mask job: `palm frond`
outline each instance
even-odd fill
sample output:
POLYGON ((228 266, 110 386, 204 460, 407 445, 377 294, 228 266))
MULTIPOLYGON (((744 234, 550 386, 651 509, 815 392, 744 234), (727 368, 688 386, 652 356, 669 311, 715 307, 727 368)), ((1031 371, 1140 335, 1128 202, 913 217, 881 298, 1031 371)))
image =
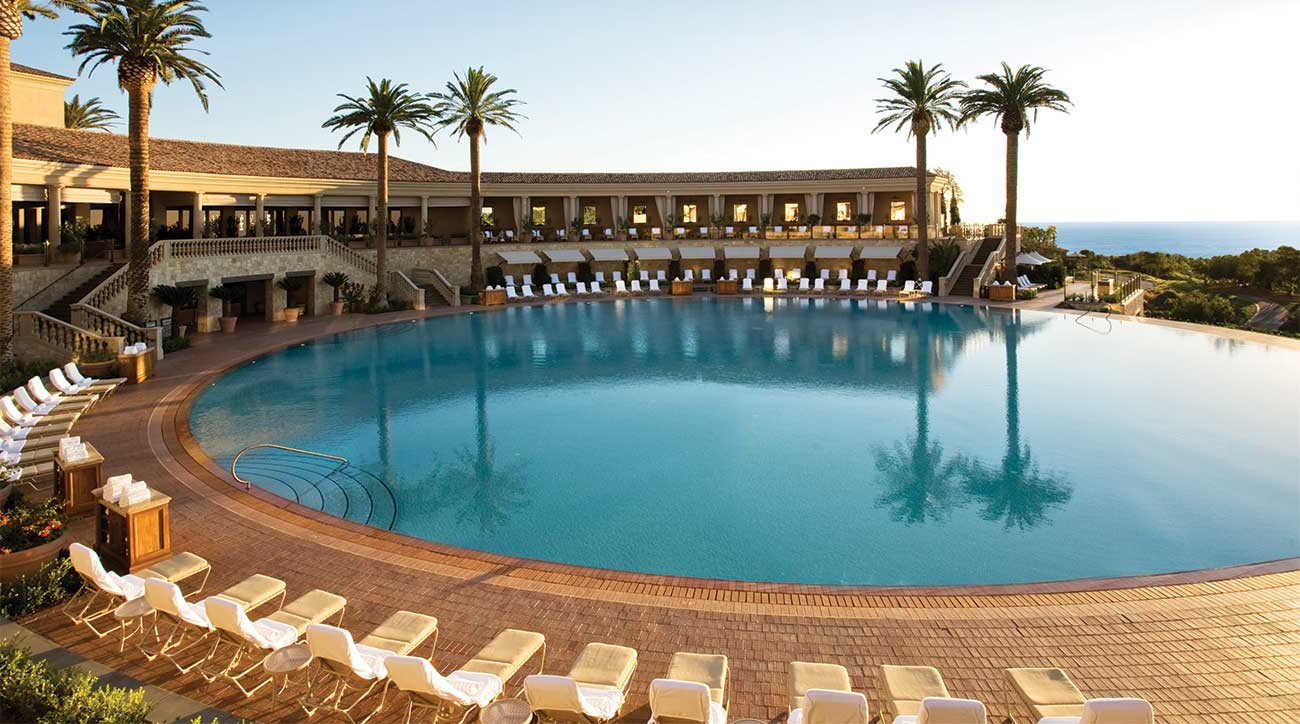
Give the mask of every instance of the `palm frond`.
POLYGON ((438 119, 437 124, 440 129, 450 129, 458 138, 469 135, 484 136, 487 126, 500 126, 518 134, 515 124, 526 117, 514 110, 525 103, 513 96, 518 92, 514 89, 492 90, 499 78, 480 67, 468 68, 464 76, 454 73, 454 80, 446 83, 445 92, 431 94, 431 98, 437 101, 434 107, 438 119))
POLYGON ((929 133, 945 126, 956 127, 959 117, 957 105, 961 96, 960 89, 965 88, 966 83, 954 79, 938 63, 927 68, 922 60, 907 61, 903 68, 893 68, 894 76, 879 79, 890 96, 876 99, 878 113, 883 114, 873 129, 873 133, 889 128, 898 131, 906 129, 909 135, 929 133))
POLYGON ((988 87, 969 90, 962 94, 960 124, 965 125, 983 117, 991 117, 1007 134, 1018 133, 1022 128, 1028 137, 1031 131, 1031 120, 1036 122, 1038 110, 1043 109, 1067 112, 1072 102, 1066 93, 1044 82, 1046 69, 1037 66, 1023 65, 1014 70, 1004 61, 1000 72, 980 75, 977 79, 988 87))
POLYGON ((101 100, 97 97, 87 99, 83 104, 78 95, 74 95, 72 99, 64 103, 64 119, 65 127, 69 129, 111 131, 113 126, 121 121, 120 116, 114 111, 103 106, 101 100))
POLYGON ((400 130, 414 130, 432 143, 437 117, 429 96, 411 91, 406 84, 383 79, 377 82, 367 76, 366 94, 360 96, 338 95, 344 101, 333 109, 334 115, 323 122, 322 127, 334 131, 347 131, 339 144, 340 148, 357 134, 361 134, 360 147, 363 152, 368 150, 372 136, 392 134, 395 143, 400 145, 400 130))
POLYGON ((206 56, 207 52, 192 46, 196 40, 211 37, 200 17, 208 9, 194 0, 91 0, 75 3, 73 9, 87 20, 73 25, 64 34, 71 39, 66 48, 83 59, 78 71, 92 73, 102 65, 117 65, 120 86, 134 73, 145 72, 168 85, 177 80, 189 81, 205 110, 209 107, 207 83, 222 87, 220 75, 195 56, 206 56))

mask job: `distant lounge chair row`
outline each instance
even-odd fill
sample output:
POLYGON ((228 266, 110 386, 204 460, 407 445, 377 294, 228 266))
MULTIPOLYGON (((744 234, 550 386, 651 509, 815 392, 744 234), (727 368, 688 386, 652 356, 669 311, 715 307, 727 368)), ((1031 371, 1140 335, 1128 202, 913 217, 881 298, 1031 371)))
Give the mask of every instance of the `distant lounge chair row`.
POLYGON ((122 384, 126 379, 95 380, 82 375, 76 364, 71 362, 63 367, 50 370, 45 377, 33 376, 26 383, 0 398, 0 464, 19 468, 18 479, 34 487, 36 481, 53 474, 53 459, 60 439, 66 435, 80 416, 122 384))

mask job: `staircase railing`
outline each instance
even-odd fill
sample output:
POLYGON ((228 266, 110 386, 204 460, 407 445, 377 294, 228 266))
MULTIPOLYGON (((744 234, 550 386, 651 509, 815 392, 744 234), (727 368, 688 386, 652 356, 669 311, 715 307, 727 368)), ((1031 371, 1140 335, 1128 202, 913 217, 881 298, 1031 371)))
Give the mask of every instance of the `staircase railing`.
POLYGON ((318 251, 320 247, 320 237, 302 236, 271 236, 253 237, 208 238, 171 241, 171 256, 177 257, 234 256, 264 254, 274 254, 318 251))
POLYGON ((441 272, 435 269, 416 268, 412 270, 411 275, 417 284, 432 286, 445 301, 449 305, 454 307, 461 305, 460 291, 459 287, 451 284, 441 272))
POLYGON ((425 296, 425 290, 417 285, 405 274, 400 271, 388 271, 388 278, 389 292, 398 298, 410 302, 413 310, 422 310, 426 309, 425 296))
POLYGON ((14 313, 15 331, 15 339, 16 343, 38 344, 54 350, 61 350, 74 357, 79 357, 91 352, 106 351, 113 354, 121 352, 126 343, 122 337, 102 335, 82 328, 37 311, 20 311, 14 313))
POLYGON ((351 265, 357 269, 372 275, 377 275, 376 261, 353 250, 346 245, 339 242, 328 236, 318 237, 319 249, 351 265))
POLYGON ((73 325, 106 337, 122 337, 128 345, 142 342, 153 348, 157 359, 161 360, 164 355, 162 341, 163 328, 159 327, 141 327, 89 305, 75 303, 71 308, 71 320, 73 325))
POLYGON ((1004 255, 1006 243, 1005 237, 1003 237, 991 253, 986 257, 982 266, 979 272, 972 281, 972 296, 978 297, 981 289, 988 281, 993 269, 994 264, 1004 255))
MULTIPOLYGON (((130 265, 128 264, 119 268, 112 274, 107 277, 80 301, 79 303, 100 309, 107 307, 113 299, 126 290, 130 265)), ((160 240, 151 246, 148 253, 151 266, 159 263, 166 258, 171 240, 160 240)))
POLYGON ((970 264, 973 257, 978 251, 980 244, 976 243, 963 250, 955 260, 947 274, 939 278, 937 296, 947 296, 956 283, 963 269, 970 264))
POLYGON ((341 464, 333 472, 340 470, 350 464, 346 458, 338 456, 274 444, 266 443, 261 443, 244 447, 232 460, 230 467, 231 474, 235 481, 244 485, 250 491, 253 483, 240 477, 236 471, 236 466, 241 457, 252 450, 266 448, 279 450, 337 461, 341 464))

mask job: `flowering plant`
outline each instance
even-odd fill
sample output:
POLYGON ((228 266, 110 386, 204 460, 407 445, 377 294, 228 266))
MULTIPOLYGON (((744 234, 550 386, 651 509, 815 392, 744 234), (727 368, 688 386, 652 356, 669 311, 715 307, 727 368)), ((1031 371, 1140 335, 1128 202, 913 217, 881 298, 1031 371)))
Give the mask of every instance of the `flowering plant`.
POLYGON ((56 539, 61 535, 65 523, 63 505, 61 501, 52 499, 36 504, 28 504, 19 496, 15 495, 4 510, 0 511, 0 554, 8 554, 32 548, 56 539))

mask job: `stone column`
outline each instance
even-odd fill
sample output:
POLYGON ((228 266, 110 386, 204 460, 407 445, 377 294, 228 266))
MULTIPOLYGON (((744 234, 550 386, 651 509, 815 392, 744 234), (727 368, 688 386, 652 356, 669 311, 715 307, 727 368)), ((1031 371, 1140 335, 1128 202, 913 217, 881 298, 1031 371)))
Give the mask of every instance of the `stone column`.
MULTIPOLYGON (((869 212, 866 207, 866 203, 867 194, 864 192, 857 192, 856 197, 856 206, 854 216, 869 212)), ((857 223, 855 219, 854 223, 857 223)))
POLYGON ((428 228, 429 210, 429 197, 426 195, 421 195, 420 200, 420 210, 418 236, 422 238, 426 236, 426 229, 428 228))
POLYGON ((659 225, 667 224, 667 210, 671 205, 672 196, 669 194, 664 195, 656 195, 654 198, 656 207, 659 217, 659 225))
POLYGON ((51 253, 58 253, 57 247, 61 241, 62 209, 62 185, 52 184, 47 187, 47 204, 46 213, 47 239, 51 253))
POLYGON ((817 194, 813 193, 805 194, 804 207, 804 218, 811 214, 818 213, 816 210, 816 204, 817 194))
POLYGON ((864 213, 872 215, 872 220, 870 223, 873 225, 881 224, 883 222, 875 217, 875 192, 868 192, 866 195, 866 207, 864 213))
POLYGON ((203 217, 203 192, 197 191, 193 193, 191 212, 191 239, 202 239, 204 226, 203 217))
POLYGON ((253 225, 254 235, 260 237, 265 236, 264 219, 264 205, 265 195, 261 193, 257 193, 255 199, 255 221, 253 225))
POLYGON ((574 218, 574 210, 576 198, 571 196, 566 196, 562 198, 562 214, 563 218, 561 222, 560 226, 567 229, 570 221, 574 218))
POLYGON ((311 233, 318 235, 323 234, 322 203, 323 193, 318 193, 313 195, 313 203, 312 212, 313 216, 311 224, 311 233))
MULTIPOLYGON (((774 202, 774 194, 760 194, 760 222, 763 214, 767 214, 774 217, 774 212, 773 208, 774 202)), ((781 223, 778 219, 773 218, 772 220, 781 223)))
POLYGON ((623 197, 615 195, 611 195, 610 200, 610 206, 612 218, 610 221, 609 227, 616 235, 621 232, 622 228, 621 220, 625 215, 622 206, 623 197))

